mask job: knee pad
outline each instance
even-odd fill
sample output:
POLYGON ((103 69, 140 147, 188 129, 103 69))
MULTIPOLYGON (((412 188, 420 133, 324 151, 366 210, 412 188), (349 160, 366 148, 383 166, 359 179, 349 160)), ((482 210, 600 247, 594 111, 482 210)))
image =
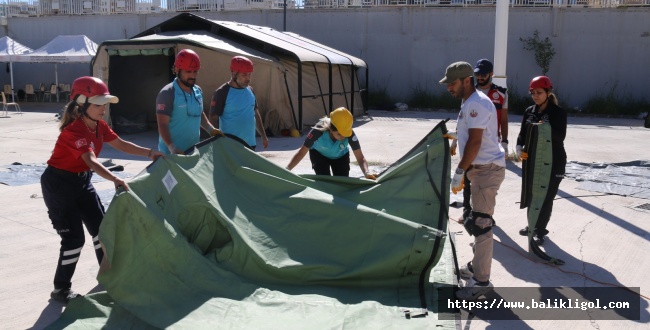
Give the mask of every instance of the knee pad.
POLYGON ((484 213, 476 212, 472 211, 471 216, 467 217, 464 222, 464 226, 469 235, 477 237, 481 235, 485 234, 492 230, 492 226, 494 225, 494 221, 490 215, 484 213), (479 217, 491 219, 491 225, 485 228, 481 228, 475 224, 475 219, 479 217))

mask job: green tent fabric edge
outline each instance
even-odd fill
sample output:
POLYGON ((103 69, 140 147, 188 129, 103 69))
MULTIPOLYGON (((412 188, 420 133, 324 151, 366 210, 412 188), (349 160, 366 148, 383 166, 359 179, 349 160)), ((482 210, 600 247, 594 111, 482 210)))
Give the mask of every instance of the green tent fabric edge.
MULTIPOLYGON (((406 276, 397 282, 403 295, 420 296, 420 303, 425 302, 425 306, 435 311, 435 295, 430 285, 432 270, 439 262, 444 250, 450 255, 446 237, 448 236, 446 225, 447 221, 449 193, 448 189, 441 189, 448 186, 449 174, 449 160, 448 145, 441 132, 445 132, 444 122, 437 126, 415 147, 401 159, 381 174, 378 183, 385 181, 402 181, 408 183, 409 177, 402 172, 401 168, 416 168, 421 167, 427 178, 424 183, 419 183, 417 189, 410 189, 435 196, 437 202, 435 207, 423 207, 424 211, 418 213, 422 218, 417 220, 425 224, 412 223, 407 226, 418 237, 426 237, 422 244, 415 244, 410 249, 420 251, 415 254, 424 254, 423 251, 431 251, 426 258, 422 258, 417 264, 425 269, 411 270, 419 276, 406 276), (431 173, 431 168, 436 169, 436 173, 431 173), (435 224, 438 228, 428 227, 435 224)), ((161 213, 160 209, 148 213, 149 220, 141 223, 140 231, 129 232, 133 236, 121 235, 120 227, 137 223, 132 216, 124 216, 152 204, 160 206, 161 203, 168 208, 173 208, 171 199, 160 198, 164 192, 159 192, 144 199, 149 199, 148 203, 139 198, 137 193, 121 193, 116 196, 107 214, 106 226, 102 225, 102 232, 100 236, 106 247, 113 268, 108 273, 117 271, 126 272, 132 272, 138 268, 146 265, 137 265, 142 259, 135 257, 129 263, 121 264, 120 259, 126 258, 135 253, 130 249, 136 245, 122 244, 125 239, 146 243, 138 246, 139 252, 149 249, 167 252, 184 250, 190 258, 205 257, 204 253, 218 245, 223 244, 223 237, 218 237, 207 235, 201 230, 192 232, 192 227, 189 231, 197 235, 189 235, 188 228, 182 228, 188 223, 177 223, 173 221, 168 221, 161 213), (166 241, 155 239, 161 235, 169 235, 170 240, 166 241), (181 244, 186 237, 192 237, 192 244, 181 244), (155 229, 150 225, 157 224, 155 229), (153 246, 160 242, 161 246, 153 246), (120 252, 121 247, 126 250, 120 252)), ((196 146, 196 152, 184 157, 178 157, 172 162, 159 162, 150 166, 146 173, 130 183, 133 192, 152 190, 147 182, 152 180, 152 177, 158 175, 157 181, 163 181, 164 174, 173 173, 177 179, 185 176, 203 178, 201 171, 196 171, 198 163, 207 164, 214 163, 216 159, 201 159, 201 148, 214 149, 217 144, 228 152, 236 151, 229 160, 219 159, 223 165, 223 169, 230 168, 235 177, 251 175, 256 172, 260 162, 268 162, 254 153, 249 153, 234 141, 218 141, 212 139, 196 146), (239 161, 253 161, 245 166, 238 166, 239 162, 232 162, 233 158, 239 161), (165 163, 164 171, 156 171, 155 167, 160 167, 159 163, 165 163), (242 174, 236 172, 247 172, 242 174)), ((255 179, 257 183, 269 175, 293 180, 292 184, 300 184, 303 190, 309 190, 310 194, 327 193, 331 196, 340 196, 349 201, 354 201, 359 194, 354 192, 361 188, 366 191, 369 183, 362 179, 305 176, 299 177, 269 164, 261 164, 266 173, 255 179)), ((115 317, 111 317, 112 313, 119 314, 123 312, 129 315, 126 319, 132 320, 132 327, 141 322, 151 325, 151 319, 144 321, 132 312, 133 306, 128 303, 129 299, 137 299, 140 294, 135 294, 137 287, 132 287, 122 291, 120 287, 122 283, 119 277, 112 278, 103 274, 98 277, 110 294, 119 298, 109 304, 115 309, 109 313, 104 326, 115 324, 115 317), (123 309, 121 304, 127 305, 123 309)), ((71 327, 85 323, 81 311, 76 319, 73 312, 80 309, 75 307, 79 305, 98 306, 97 301, 107 301, 104 292, 88 297, 79 302, 72 302, 64 315, 69 316, 53 326, 53 328, 66 324, 71 327)), ((187 315, 211 311, 207 314, 214 314, 214 304, 218 305, 223 302, 206 299, 199 307, 195 302, 189 301, 191 308, 184 311, 187 315)), ((161 323, 152 322, 154 327, 171 327, 175 325, 194 326, 199 325, 185 317, 180 319, 171 320, 161 323)), ((262 289, 263 295, 283 295, 282 290, 292 291, 286 287, 289 283, 280 283, 273 289, 262 289)), ((205 186, 201 189, 190 189, 182 193, 198 200, 204 199, 211 194, 203 192, 205 186)), ((412 300, 407 299, 402 307, 398 304, 394 306, 378 304, 385 308, 403 311, 404 307, 415 308, 420 307, 412 300)), ((179 267, 182 260, 177 263, 166 263, 162 255, 157 255, 156 263, 165 265, 158 270, 166 272, 170 268, 179 267)), ((194 272, 199 274, 214 271, 211 265, 191 266, 195 263, 186 263, 182 267, 195 267, 194 272)), ((260 288, 250 284, 250 277, 247 281, 236 282, 238 286, 253 288, 254 294, 239 298, 248 299, 260 293, 260 288)), ((372 217, 390 218, 404 225, 404 219, 395 219, 386 209, 382 209, 372 217)), ((428 328, 432 323, 411 323, 399 325, 408 328, 428 328)), ((206 229, 213 234, 223 228, 211 227, 202 222, 199 227, 206 229)), ((364 296, 364 288, 354 288, 350 285, 344 286, 345 290, 359 291, 364 296)), ((388 319, 400 323, 404 319, 403 315, 397 316, 393 315, 388 319)), ((146 313, 156 316, 162 312, 154 307, 146 313)), ((91 318, 90 324, 102 324, 101 318, 91 318)), ((301 303, 309 303, 309 299, 303 295, 297 294, 300 299, 307 299, 301 303)), ((439 270, 435 273, 449 273, 448 262, 445 271, 439 270)), ((148 273, 144 272, 136 276, 146 278, 148 273)), ((186 219, 190 223, 196 213, 186 219)), ((454 281, 451 275, 447 277, 450 283, 454 281)), ((200 292, 192 292, 190 296, 202 294, 200 292)), ((388 207, 389 212, 401 213, 388 207)), ((180 293, 180 297, 175 300, 181 300, 185 299, 180 293)), ((377 324, 386 324, 386 319, 377 324)), ((116 328, 121 328, 124 324, 120 323, 116 328)), ((345 305, 357 306, 363 303, 345 305)), ((246 325, 255 321, 247 320, 246 325)), ((383 198, 391 197, 383 193, 383 198)), ((89 315, 97 315, 96 311, 89 315)), ((228 272, 216 273, 222 275, 228 272)), ((168 285, 174 285, 172 280, 168 285)), ((177 292, 183 293, 183 288, 177 292)), ((319 288, 312 291, 319 292, 319 288)), ((265 319, 260 317, 257 321, 265 319)), ((371 209, 377 205, 371 205, 371 209)), ((372 306, 376 310, 378 306, 372 306)), ((123 316, 117 318, 123 320, 123 316)), ((303 327, 306 323, 300 323, 303 327)), ((369 325, 368 321, 363 324, 369 325)))

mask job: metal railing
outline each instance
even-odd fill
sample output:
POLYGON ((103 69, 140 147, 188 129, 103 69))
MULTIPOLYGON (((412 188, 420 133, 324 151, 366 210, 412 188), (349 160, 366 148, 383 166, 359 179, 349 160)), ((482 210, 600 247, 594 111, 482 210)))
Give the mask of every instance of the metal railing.
MULTIPOLYGON (((101 15, 135 13, 175 12, 240 10, 267 9, 271 10, 284 8, 284 0, 169 0, 165 1, 159 0, 25 0, 4 0, 0 5, 0 16, 9 17, 19 17, 61 15, 101 15)), ((418 7, 455 6, 467 7, 472 6, 496 6, 496 0, 304 0, 299 4, 294 0, 286 0, 288 9, 358 8, 408 6, 418 7)), ((650 0, 510 0, 510 7, 575 7, 604 8, 634 6, 650 6, 650 0)))
MULTIPOLYGON (((404 6, 428 7, 443 6, 460 6, 464 7, 469 6, 485 6, 496 5, 496 0, 304 0, 304 4, 302 8, 310 9, 327 8, 367 8, 371 7, 404 6)), ((510 0, 510 6, 515 7, 573 7, 582 7, 599 8, 629 6, 650 6, 650 0, 510 0)))
MULTIPOLYGON (((13 0, 8 0, 0 5, 0 16, 11 17, 43 16, 50 15, 99 15, 133 13, 178 12, 201 11, 240 10, 255 9, 284 9, 284 0, 168 0, 163 3, 159 0, 40 0, 25 0, 21 1, 13 0)), ((296 0, 287 0, 287 8, 296 8, 296 0)))

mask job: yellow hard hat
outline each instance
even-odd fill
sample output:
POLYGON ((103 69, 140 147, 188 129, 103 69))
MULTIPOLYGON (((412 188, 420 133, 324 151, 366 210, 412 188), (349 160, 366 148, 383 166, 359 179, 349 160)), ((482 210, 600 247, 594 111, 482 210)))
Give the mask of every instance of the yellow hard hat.
POLYGON ((350 137, 352 134, 353 117, 349 110, 343 107, 339 107, 330 113, 331 122, 336 128, 339 133, 344 137, 350 137))

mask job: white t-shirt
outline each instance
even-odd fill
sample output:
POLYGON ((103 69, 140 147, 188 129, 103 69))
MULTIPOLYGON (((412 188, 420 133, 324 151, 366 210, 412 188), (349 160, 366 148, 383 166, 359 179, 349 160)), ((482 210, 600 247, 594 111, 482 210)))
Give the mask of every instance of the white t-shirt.
POLYGON ((485 94, 478 92, 474 92, 467 100, 462 103, 457 122, 457 127, 459 151, 461 160, 469 137, 469 129, 483 129, 483 133, 481 145, 478 153, 472 164, 480 165, 493 163, 499 166, 505 167, 505 153, 498 140, 497 128, 498 128, 496 108, 492 102, 485 94))

